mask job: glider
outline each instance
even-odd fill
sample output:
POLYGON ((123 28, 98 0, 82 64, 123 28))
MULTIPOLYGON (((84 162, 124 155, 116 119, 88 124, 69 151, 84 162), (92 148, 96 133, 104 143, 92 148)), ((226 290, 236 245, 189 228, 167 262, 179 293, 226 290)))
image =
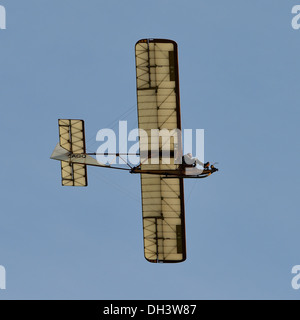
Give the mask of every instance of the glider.
MULTIPOLYGON (((183 262, 186 258, 185 210, 184 201, 184 187, 183 178, 205 178, 219 169, 212 166, 205 166, 201 174, 187 174, 187 167, 194 166, 177 163, 176 159, 183 156, 180 138, 176 139, 166 137, 165 141, 169 142, 169 162, 165 162, 163 148, 163 139, 156 141, 151 141, 151 129, 181 130, 178 64, 178 51, 176 42, 164 39, 142 39, 137 42, 135 47, 138 119, 139 129, 143 129, 148 135, 148 139, 140 139, 140 164, 136 166, 127 168, 102 164, 92 157, 97 153, 86 153, 84 121, 73 119, 59 119, 59 141, 50 158, 61 161, 62 186, 87 186, 87 165, 120 170, 126 170, 133 174, 139 174, 141 179, 144 249, 144 256, 150 263, 172 263, 183 262), (154 157, 157 161, 146 161, 154 157), (157 151, 152 150, 157 143, 157 151)), ((115 155, 121 158, 122 154, 117 153, 115 155)))

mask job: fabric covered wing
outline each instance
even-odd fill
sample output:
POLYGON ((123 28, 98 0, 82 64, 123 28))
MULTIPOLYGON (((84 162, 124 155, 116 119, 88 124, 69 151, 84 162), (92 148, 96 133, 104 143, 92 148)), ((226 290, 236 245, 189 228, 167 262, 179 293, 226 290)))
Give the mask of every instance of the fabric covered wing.
MULTIPOLYGON (((81 154, 86 152, 85 144, 84 129, 84 120, 62 119, 58 119, 59 127, 59 142, 61 147, 67 150, 72 154, 81 154)), ((87 186, 87 174, 86 165, 84 164, 72 163, 74 162, 61 161, 62 186, 87 186)))
MULTIPOLYGON (((136 47, 136 65, 137 87, 138 113, 139 129, 143 129, 147 134, 147 140, 140 136, 141 170, 177 170, 179 165, 174 163, 174 155, 176 150, 181 150, 181 141, 176 134, 167 136, 172 130, 181 129, 180 112, 177 45, 174 41, 159 39, 144 39, 137 42, 136 47), (161 130, 161 138, 151 141, 151 129, 161 130), (170 150, 170 162, 166 160, 161 154, 165 147, 170 150), (157 150, 156 158, 147 159, 153 150, 157 150), (165 134, 163 129, 168 129, 165 134)), ((141 179, 145 258, 151 262, 180 262, 186 259, 185 229, 184 214, 184 199, 183 180, 179 178, 173 179, 166 179, 159 175, 142 174, 141 179)))
POLYGON ((142 174, 141 178, 142 192, 143 219, 144 237, 144 248, 145 258, 151 262, 180 262, 186 260, 185 230, 184 223, 184 210, 183 187, 183 179, 165 179, 158 175, 142 174))

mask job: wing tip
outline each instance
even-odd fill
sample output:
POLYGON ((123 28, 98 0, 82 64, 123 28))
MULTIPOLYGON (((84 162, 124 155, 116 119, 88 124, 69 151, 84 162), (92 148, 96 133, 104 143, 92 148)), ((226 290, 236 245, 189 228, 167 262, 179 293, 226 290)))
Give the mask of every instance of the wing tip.
POLYGON ((150 259, 145 256, 144 256, 146 260, 150 263, 180 263, 186 261, 186 256, 185 254, 181 260, 164 260, 150 259))
POLYGON ((136 42, 135 46, 136 46, 141 43, 148 43, 146 42, 155 43, 170 43, 175 44, 173 45, 177 47, 177 43, 173 40, 169 39, 151 38, 143 38, 145 39, 141 39, 136 42))

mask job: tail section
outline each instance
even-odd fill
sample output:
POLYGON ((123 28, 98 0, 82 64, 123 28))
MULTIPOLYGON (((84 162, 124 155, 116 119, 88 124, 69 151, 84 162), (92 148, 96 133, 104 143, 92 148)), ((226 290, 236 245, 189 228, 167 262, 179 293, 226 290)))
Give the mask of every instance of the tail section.
POLYGON ((61 165, 62 186, 87 186, 87 174, 86 165, 74 163, 70 163, 63 161, 62 160, 61 165))
MULTIPOLYGON (((84 120, 58 119, 59 129, 59 141, 50 158, 61 161, 61 166, 62 186, 87 186, 86 154, 84 124, 84 120)), ((90 157, 91 159, 96 160, 90 157)))

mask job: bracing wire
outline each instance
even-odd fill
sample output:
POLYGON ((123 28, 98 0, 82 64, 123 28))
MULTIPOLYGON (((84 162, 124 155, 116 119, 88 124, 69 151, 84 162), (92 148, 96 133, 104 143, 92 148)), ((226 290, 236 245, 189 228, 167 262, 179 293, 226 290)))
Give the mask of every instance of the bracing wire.
POLYGON ((190 191, 188 196, 186 200, 186 204, 188 204, 191 198, 191 196, 194 190, 197 183, 197 179, 195 179, 192 186, 191 191, 190 191))
POLYGON ((126 195, 135 201, 139 203, 140 203, 140 198, 138 197, 134 193, 129 191, 128 188, 126 188, 117 183, 114 182, 109 178, 102 174, 96 173, 93 170, 92 175, 93 176, 105 183, 111 185, 113 188, 126 195))
MULTIPOLYGON (((132 106, 111 122, 107 125, 105 127, 107 128, 114 129, 118 123, 118 122, 127 118, 130 116, 132 116, 133 113, 136 109, 136 104, 132 106)), ((86 144, 88 144, 93 138, 94 140, 94 142, 88 146, 87 150, 92 152, 92 151, 91 147, 96 144, 95 137, 97 135, 94 135, 87 139, 86 144)))

